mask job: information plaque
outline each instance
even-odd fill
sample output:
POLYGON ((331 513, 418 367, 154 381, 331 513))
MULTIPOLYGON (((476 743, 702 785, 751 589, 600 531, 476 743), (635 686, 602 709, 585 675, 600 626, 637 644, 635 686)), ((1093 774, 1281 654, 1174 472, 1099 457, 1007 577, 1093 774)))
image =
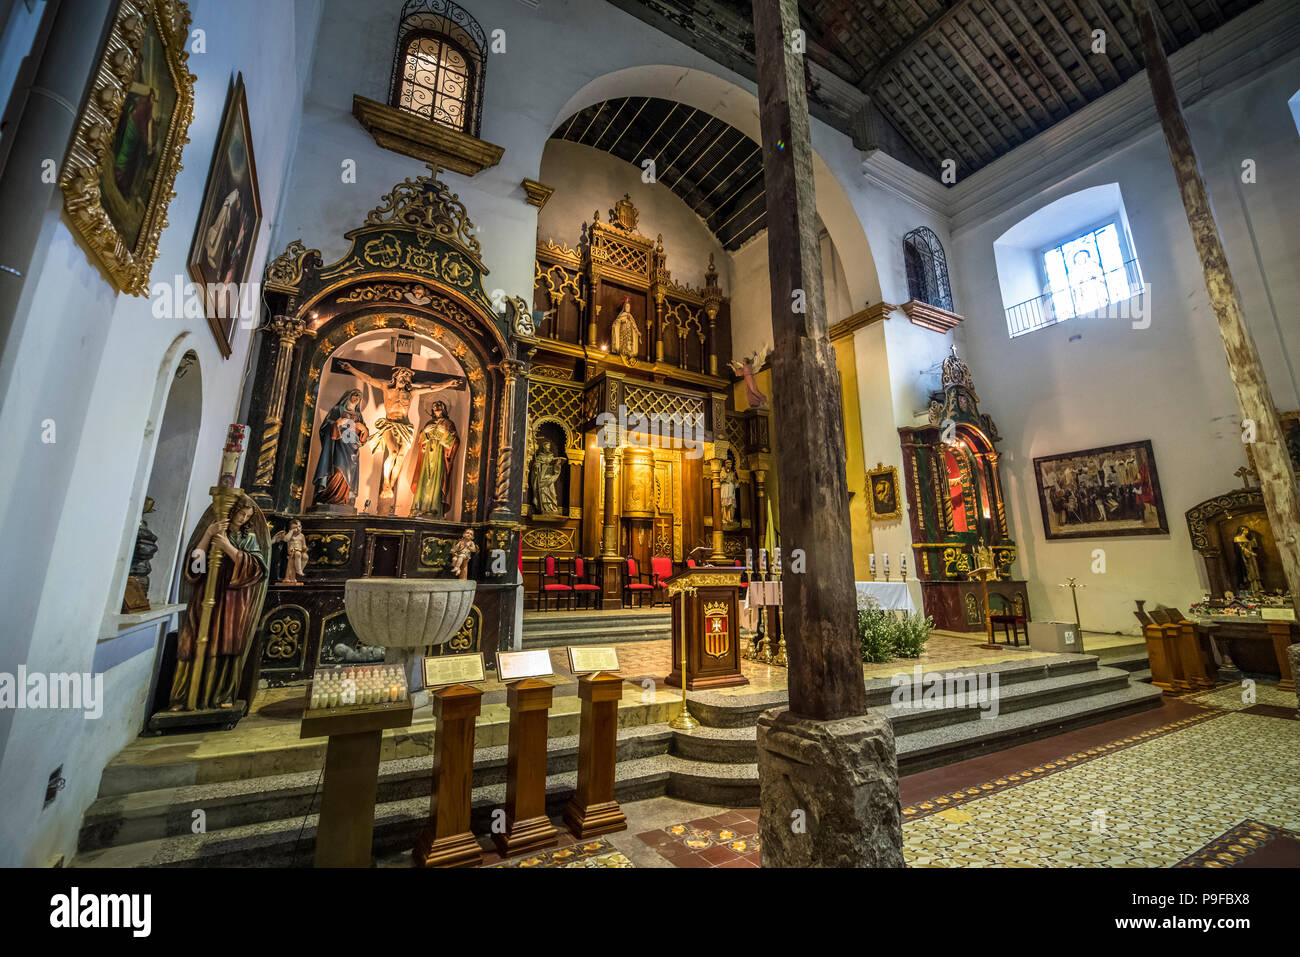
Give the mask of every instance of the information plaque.
POLYGON ((511 652, 499 652, 497 656, 497 676, 502 681, 511 681, 525 678, 551 676, 554 672, 548 648, 534 650, 511 652))
POLYGON ((617 672, 619 668, 617 650, 613 647, 575 647, 569 646, 568 653, 570 669, 575 675, 580 674, 599 672, 617 672))
POLYGON ((482 682, 486 680, 484 656, 481 652, 447 656, 430 656, 423 658, 423 671, 425 688, 429 689, 462 683, 482 682))

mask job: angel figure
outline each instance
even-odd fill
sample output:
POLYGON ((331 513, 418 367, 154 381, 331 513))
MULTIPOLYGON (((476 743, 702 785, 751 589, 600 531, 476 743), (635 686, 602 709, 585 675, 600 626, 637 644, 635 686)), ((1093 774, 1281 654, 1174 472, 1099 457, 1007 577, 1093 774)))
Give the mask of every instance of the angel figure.
POLYGON ((289 586, 302 585, 308 560, 308 546, 299 520, 295 519, 290 522, 289 529, 277 532, 271 539, 272 544, 284 542, 287 548, 287 557, 285 575, 279 584, 289 586))
POLYGON ((463 580, 467 579, 470 560, 479 550, 474 540, 474 533, 472 529, 465 529, 460 540, 458 540, 452 548, 450 569, 454 577, 463 580))
POLYGON ((759 389, 755 380, 755 373, 763 364, 770 354, 770 349, 763 348, 739 361, 732 360, 729 365, 733 372, 743 380, 750 408, 766 408, 767 398, 759 389))

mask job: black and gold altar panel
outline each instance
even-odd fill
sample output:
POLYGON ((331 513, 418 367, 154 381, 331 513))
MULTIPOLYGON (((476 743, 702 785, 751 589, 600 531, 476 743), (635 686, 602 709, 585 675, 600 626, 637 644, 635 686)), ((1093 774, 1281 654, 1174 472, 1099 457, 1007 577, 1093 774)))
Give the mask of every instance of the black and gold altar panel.
POLYGON ((460 639, 488 653, 507 646, 513 627, 527 393, 525 373, 527 352, 518 333, 532 329, 528 304, 521 299, 494 304, 482 287, 486 268, 466 209, 433 172, 398 184, 347 237, 351 246, 339 261, 325 265, 319 253, 296 241, 269 265, 264 283, 268 309, 250 401, 251 450, 242 484, 262 506, 277 533, 299 522, 306 550, 306 570, 286 580, 287 544, 275 547, 270 587, 253 654, 265 681, 298 681, 318 665, 371 660, 379 653, 353 632, 343 605, 344 582, 361 577, 450 577, 454 545, 468 529, 477 548, 467 574, 478 582, 472 625, 460 639))
POLYGON ((996 443, 1001 438, 991 417, 981 412, 969 369, 954 353, 942 363, 942 392, 932 396, 928 426, 899 428, 904 464, 904 481, 913 541, 915 572, 921 581, 925 613, 933 617, 938 628, 961 631, 984 630, 981 591, 970 581, 975 549, 981 543, 991 548, 998 573, 988 587, 995 604, 1013 610, 1020 606, 1028 616, 1026 583, 1011 577, 1017 549, 1008 528, 996 443))

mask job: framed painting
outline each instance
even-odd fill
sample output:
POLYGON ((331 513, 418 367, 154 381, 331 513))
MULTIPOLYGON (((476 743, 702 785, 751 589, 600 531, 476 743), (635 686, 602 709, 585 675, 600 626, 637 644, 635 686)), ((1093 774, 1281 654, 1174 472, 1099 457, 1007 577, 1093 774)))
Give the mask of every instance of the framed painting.
POLYGON ((245 89, 241 73, 230 88, 204 194, 204 199, 187 262, 190 277, 202 293, 208 322, 223 356, 228 358, 237 321, 248 310, 255 316, 259 305, 258 296, 250 297, 244 287, 256 245, 262 212, 245 89))
POLYGON ((898 471, 896 467, 878 463, 876 468, 867 471, 867 483, 869 491, 869 506, 870 517, 873 522, 881 522, 899 519, 902 513, 900 500, 898 471))
POLYGON ((1034 470, 1045 535, 1049 539, 1064 539, 1168 533, 1168 526, 1151 441, 1144 441, 1035 458, 1034 470))
POLYGON ((117 290, 134 295, 148 296, 150 271, 157 255, 159 238, 167 223, 167 212, 193 112, 193 77, 188 70, 189 9, 181 0, 120 0, 61 174, 64 208, 73 231, 98 261, 117 290))

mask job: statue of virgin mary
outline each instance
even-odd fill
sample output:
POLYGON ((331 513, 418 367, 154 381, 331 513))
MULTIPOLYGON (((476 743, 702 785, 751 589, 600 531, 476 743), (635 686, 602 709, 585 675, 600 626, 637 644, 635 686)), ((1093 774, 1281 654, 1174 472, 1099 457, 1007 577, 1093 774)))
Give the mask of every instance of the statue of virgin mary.
POLYGON ((630 298, 625 297, 622 303, 620 311, 612 322, 610 335, 611 351, 616 354, 633 358, 639 358, 640 354, 641 340, 640 332, 635 318, 630 311, 630 298))
POLYGON ((418 450, 412 481, 413 494, 410 515, 424 517, 441 518, 450 501, 450 487, 454 458, 458 443, 458 435, 455 426, 447 414, 447 405, 441 401, 435 401, 431 409, 431 417, 420 433, 417 444, 418 450))
POLYGON ((360 408, 362 393, 358 388, 345 393, 327 414, 319 429, 321 448, 313 482, 315 489, 313 500, 314 505, 350 505, 357 498, 359 475, 359 452, 369 433, 360 408))

